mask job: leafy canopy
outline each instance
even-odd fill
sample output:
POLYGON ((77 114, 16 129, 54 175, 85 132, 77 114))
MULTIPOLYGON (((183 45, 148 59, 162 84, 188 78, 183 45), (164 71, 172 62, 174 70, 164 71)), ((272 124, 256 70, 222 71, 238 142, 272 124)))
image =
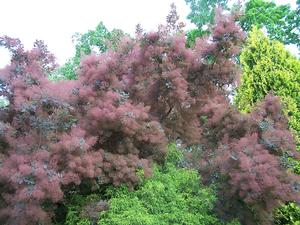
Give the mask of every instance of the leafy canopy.
MULTIPOLYGON (((241 16, 240 21, 241 27, 246 31, 250 31, 254 25, 260 28, 266 28, 269 38, 277 40, 285 44, 295 44, 300 48, 300 39, 299 32, 299 28, 297 22, 300 18, 300 16, 297 10, 292 10, 290 5, 276 5, 273 1, 263 0, 249 0, 245 5, 244 14, 241 16)), ((299 5, 298 10, 299 12, 299 5)))
POLYGON ((187 34, 189 46, 193 46, 196 38, 204 35, 208 33, 207 27, 213 24, 213 20, 215 13, 215 8, 219 6, 232 12, 237 12, 242 9, 241 15, 237 19, 243 30, 249 32, 254 25, 260 28, 265 28, 270 39, 278 40, 285 44, 294 44, 300 47, 299 25, 300 17, 299 9, 300 1, 297 1, 297 10, 292 10, 289 4, 281 5, 276 5, 273 1, 265 0, 247 0, 244 6, 242 7, 236 4, 229 8, 227 0, 186 0, 186 3, 190 6, 191 10, 190 14, 188 15, 188 19, 197 26, 198 31, 192 30, 187 34))
MULTIPOLYGON (((228 214, 239 212, 231 218, 239 217, 245 221, 245 214, 252 221, 254 212, 259 215, 260 225, 270 221, 270 212, 282 202, 299 200, 299 179, 280 164, 286 153, 296 154, 292 135, 287 129, 286 119, 281 113, 281 105, 278 98, 269 95, 252 114, 245 115, 232 108, 228 100, 228 86, 234 86, 239 78, 239 68, 236 61, 245 35, 234 22, 234 16, 224 14, 218 8, 211 36, 207 38, 198 39, 194 49, 186 48, 186 41, 184 35, 175 35, 180 27, 173 7, 168 26, 161 26, 157 32, 144 33, 140 32, 135 39, 123 38, 116 48, 97 55, 93 54, 81 60, 77 80, 50 82, 47 74, 55 69, 54 59, 42 42, 36 42, 34 50, 26 51, 20 41, 5 36, 0 38, 0 45, 9 49, 13 56, 10 65, 0 71, 1 84, 1 93, 10 103, 0 110, 0 180, 1 196, 0 223, 17 225, 38 224, 50 224, 56 208, 65 203, 67 196, 73 193, 81 193, 84 189, 87 194, 104 189, 109 185, 119 186, 126 185, 132 190, 139 184, 141 171, 148 178, 151 174, 153 163, 163 164, 165 158, 167 142, 180 139, 185 146, 201 144, 204 149, 202 158, 193 158, 195 168, 203 172, 202 177, 204 182, 214 179, 218 181, 220 189, 219 209, 243 205, 243 211, 230 210, 228 214)), ((159 183, 145 183, 150 187, 156 186, 163 199, 165 208, 174 210, 169 213, 181 213, 168 201, 174 198, 177 202, 186 201, 171 187, 169 195, 165 195, 165 187, 161 180, 174 184, 191 201, 193 209, 203 209, 202 188, 193 181, 198 178, 195 172, 178 177, 178 182, 169 176, 158 176, 159 183), (192 187, 187 188, 185 183, 179 181, 192 179, 192 187), (186 190, 201 197, 194 199, 186 194, 186 190)), ((102 212, 107 206, 105 201, 98 204, 88 206, 86 212, 102 212)), ((164 217, 160 214, 159 219, 174 220, 183 218, 164 217)), ((140 205, 142 211, 147 209, 156 210, 148 206, 140 205)), ((146 195, 145 199, 155 203, 151 196, 146 195)), ((182 212, 190 212, 183 205, 182 212)), ((191 221, 198 218, 189 215, 191 221)), ((129 199, 139 206, 135 199, 129 199)), ((154 217, 146 215, 149 220, 154 217)))
POLYGON ((233 59, 239 51, 239 46, 244 36, 228 14, 223 16, 221 10, 216 20, 215 31, 212 36, 213 42, 204 38, 195 50, 185 48, 185 37, 174 35, 172 30, 177 29, 175 12, 169 18, 170 24, 154 32, 142 34, 135 39, 124 38, 115 50, 107 51, 98 55, 90 55, 81 60, 78 79, 52 82, 48 79, 48 74, 54 70, 56 65, 53 57, 42 42, 36 42, 34 49, 27 51, 19 40, 0 36, 0 45, 9 49, 12 54, 11 64, 2 69, 0 73, 2 95, 7 97, 9 105, 1 109, 0 138, 0 175, 1 197, 0 220, 1 224, 50 224, 56 207, 63 202, 70 191, 80 191, 82 186, 90 184, 90 191, 104 187, 109 184, 117 186, 125 184, 132 188, 139 183, 137 170, 142 170, 146 176, 151 176, 152 162, 163 163, 166 150, 166 144, 168 140, 182 139, 185 143, 197 143, 201 134, 198 117, 199 110, 203 104, 203 98, 210 99, 209 94, 214 95, 227 92, 223 86, 234 83, 239 72, 233 59))
POLYGON ((187 18, 191 20, 191 22, 195 24, 199 29, 203 29, 203 26, 209 24, 213 24, 215 15, 215 9, 217 5, 221 5, 225 10, 227 5, 228 1, 229 0, 186 0, 186 3, 190 6, 191 10, 187 18))

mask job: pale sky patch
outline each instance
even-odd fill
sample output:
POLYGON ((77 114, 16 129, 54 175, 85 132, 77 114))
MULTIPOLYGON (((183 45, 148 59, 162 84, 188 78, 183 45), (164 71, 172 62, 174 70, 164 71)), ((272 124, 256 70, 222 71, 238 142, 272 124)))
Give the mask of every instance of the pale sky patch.
MULTIPOLYGON (((135 30, 135 25, 139 23, 147 30, 155 30, 159 24, 164 23, 172 2, 176 4, 178 13, 180 16, 180 20, 187 24, 187 29, 193 27, 186 18, 190 10, 183 0, 128 0, 124 1, 120 0, 30 0, 7 0, 1 2, 0 19, 0 36, 5 35, 20 39, 27 50, 33 48, 33 42, 37 39, 44 40, 47 45, 49 50, 56 56, 59 63, 63 64, 66 60, 74 55, 74 46, 71 38, 73 34, 77 32, 84 33, 95 28, 101 20, 108 29, 118 28, 128 33, 133 34, 135 30)), ((0 48, 0 68, 9 62, 9 55, 5 49, 0 48)), ((295 0, 283 1, 294 4, 295 0)), ((277 3, 284 2, 277 0, 277 3)))

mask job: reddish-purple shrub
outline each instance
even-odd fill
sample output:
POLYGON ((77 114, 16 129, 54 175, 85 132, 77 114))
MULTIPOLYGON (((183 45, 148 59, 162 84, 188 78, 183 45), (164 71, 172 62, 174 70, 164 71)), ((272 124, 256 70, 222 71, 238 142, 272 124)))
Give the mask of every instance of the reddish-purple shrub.
MULTIPOLYGON (((225 94, 227 85, 235 85, 235 81, 238 77, 238 69, 235 64, 236 50, 244 37, 242 33, 229 16, 224 16, 224 21, 218 20, 213 37, 200 40, 194 49, 186 49, 185 44, 185 39, 184 35, 174 36, 166 35, 165 31, 171 27, 161 28, 161 31, 140 35, 134 40, 124 39, 115 53, 110 51, 100 56, 89 56, 82 64, 82 82, 88 86, 80 95, 88 95, 90 99, 96 98, 90 94, 92 89, 106 90, 107 86, 114 88, 126 98, 127 94, 134 105, 142 102, 149 107, 151 117, 160 122, 168 137, 183 139, 187 144, 198 143, 200 136, 198 116, 200 109, 205 101, 220 92, 225 94), (94 87, 88 85, 92 83, 94 87)), ((221 19, 221 12, 217 13, 221 19)))
POLYGON ((43 220, 46 223, 50 223, 50 217, 41 206, 46 200, 55 203, 63 199, 63 193, 60 187, 60 174, 51 165, 49 152, 45 150, 40 150, 30 154, 19 154, 21 153, 10 154, 6 160, 2 163, 0 171, 0 181, 2 185, 2 197, 7 205, 0 213, 1 217, 8 217, 6 224, 35 224, 43 220))
POLYGON ((145 176, 151 175, 151 163, 164 161, 167 140, 181 139, 186 145, 201 143, 204 151, 199 168, 207 182, 215 174, 221 175, 225 203, 236 200, 255 208, 259 212, 268 212, 280 202, 297 199, 298 194, 293 192, 292 188, 298 188, 297 178, 286 172, 279 159, 286 153, 296 155, 291 134, 287 130, 286 121, 280 113, 281 108, 276 97, 268 96, 258 109, 249 115, 243 115, 230 107, 227 99, 228 87, 235 86, 239 77, 239 72, 235 59, 244 36, 231 16, 224 15, 218 10, 214 29, 211 36, 196 41, 195 49, 186 49, 184 36, 168 35, 181 27, 176 25, 176 14, 168 18, 170 22, 169 26, 161 26, 159 31, 146 34, 139 33, 134 40, 125 38, 115 50, 110 50, 100 55, 87 56, 81 63, 78 80, 52 83, 46 77, 55 67, 54 59, 42 42, 37 41, 33 50, 25 51, 19 40, 0 36, 0 46, 6 46, 12 53, 11 64, 0 71, 1 93, 9 99, 11 105, 0 110, 0 188, 1 192, 0 213, 2 224, 26 224, 51 223, 51 217, 56 203, 63 200, 64 194, 71 188, 78 187, 83 181, 95 186, 109 183, 116 185, 125 183, 132 188, 138 181, 137 170, 143 169, 145 176))
POLYGON ((146 177, 151 174, 151 161, 161 162, 164 158, 166 147, 166 138, 160 123, 152 119, 149 113, 149 107, 145 107, 142 103, 133 103, 121 88, 121 81, 116 77, 103 68, 110 67, 110 63, 105 64, 101 71, 96 68, 98 61, 93 64, 89 58, 82 65, 81 78, 77 81, 66 81, 55 83, 50 82, 47 78, 47 73, 53 69, 52 57, 41 42, 37 42, 36 47, 30 51, 24 51, 18 40, 2 37, 0 43, 13 52, 12 63, 1 71, 1 81, 6 89, 1 91, 9 98, 10 104, 7 108, 1 109, 0 151, 0 170, 1 198, 0 221, 4 224, 27 224, 50 223, 55 203, 63 199, 64 192, 74 185, 78 186, 83 180, 90 180, 98 185, 109 183, 116 185, 123 183, 132 186, 138 182, 137 170, 142 169, 146 177))
POLYGON ((202 142, 204 150, 203 158, 200 163, 199 168, 201 170, 206 182, 213 181, 217 177, 222 178, 220 184, 220 208, 223 212, 225 218, 231 215, 240 217, 241 221, 246 224, 251 224, 256 220, 261 224, 271 224, 272 220, 272 210, 279 205, 288 201, 300 201, 299 194, 300 178, 284 167, 283 160, 286 155, 297 157, 296 147, 291 134, 288 130, 287 122, 281 111, 281 106, 278 97, 269 95, 257 107, 250 115, 240 114, 218 98, 212 101, 202 108, 203 125, 202 142), (255 211, 255 217, 252 215, 246 216, 251 212, 248 207, 255 211))

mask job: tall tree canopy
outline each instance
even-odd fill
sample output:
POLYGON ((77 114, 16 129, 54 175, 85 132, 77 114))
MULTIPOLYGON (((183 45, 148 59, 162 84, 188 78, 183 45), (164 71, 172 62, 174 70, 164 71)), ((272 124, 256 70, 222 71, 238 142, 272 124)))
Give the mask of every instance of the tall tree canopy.
POLYGON ((228 0, 186 0, 186 3, 190 6, 191 10, 191 11, 188 16, 188 20, 189 18, 193 24, 194 23, 199 29, 203 29, 203 26, 209 24, 213 24, 214 19, 215 15, 215 9, 217 5, 219 5, 226 9, 227 7, 228 0))
MULTIPOLYGON (((273 1, 267 0, 248 0, 242 8, 242 14, 238 19, 240 24, 244 31, 249 32, 254 25, 267 30, 269 38, 278 40, 285 44, 295 44, 300 47, 299 25, 300 15, 299 11, 300 1, 297 1, 298 6, 296 10, 291 9, 290 5, 276 5, 273 1)), ((231 11, 235 11, 238 5, 233 5, 230 9, 228 6, 228 1, 224 0, 186 0, 186 3, 190 6, 191 10, 190 14, 188 15, 188 19, 197 26, 197 31, 193 30, 188 33, 188 37, 192 45, 196 37, 206 34, 204 25, 210 25, 213 21, 216 6, 220 6, 231 11)))
POLYGON ((297 22, 300 16, 300 15, 296 12, 300 10, 292 10, 290 5, 281 5, 277 6, 273 1, 263 0, 250 0, 246 2, 244 12, 240 19, 240 23, 244 31, 250 31, 254 24, 255 25, 260 28, 266 28, 269 38, 277 40, 285 44, 296 44, 300 48, 300 34, 296 31, 300 29, 299 28, 297 22))

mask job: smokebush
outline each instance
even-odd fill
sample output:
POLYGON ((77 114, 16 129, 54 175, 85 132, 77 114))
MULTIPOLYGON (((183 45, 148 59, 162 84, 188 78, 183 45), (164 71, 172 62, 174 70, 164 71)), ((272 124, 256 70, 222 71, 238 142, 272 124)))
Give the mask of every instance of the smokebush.
MULTIPOLYGON (((228 87, 238 84, 239 71, 236 61, 244 36, 231 15, 223 15, 219 8, 216 13, 215 24, 210 36, 197 40, 194 49, 186 49, 185 37, 176 31, 181 27, 176 24, 177 18, 173 8, 166 26, 161 26, 157 32, 145 33, 140 32, 135 39, 124 38, 115 49, 111 49, 102 54, 86 56, 81 62, 77 80, 50 82, 47 77, 56 67, 54 56, 48 52, 44 43, 38 40, 31 51, 25 51, 19 40, 0 36, 0 45, 9 49, 12 54, 11 64, 0 71, 1 93, 10 102, 0 112, 0 178, 1 202, 0 215, 2 224, 50 224, 56 209, 67 201, 67 196, 81 192, 90 193, 105 189, 106 185, 126 186, 132 191, 139 183, 140 172, 146 177, 151 177, 153 163, 163 164, 168 142, 178 140, 185 146, 201 144, 204 155, 201 159, 193 159, 198 170, 202 172, 204 183, 211 181, 211 176, 216 178, 224 198, 219 199, 220 206, 226 211, 228 205, 243 206, 238 218, 250 213, 248 207, 256 212, 261 223, 268 221, 273 208, 284 202, 298 199, 299 179, 287 170, 284 159, 285 155, 293 155, 297 158, 293 137, 287 129, 287 122, 282 114, 279 99, 270 95, 250 115, 243 115, 230 107, 228 101, 228 87)), ((206 219, 205 224, 216 220, 209 215, 213 200, 210 193, 196 182, 199 174, 182 169, 177 174, 177 169, 166 167, 172 176, 160 173, 158 169, 154 169, 154 177, 159 182, 145 181, 145 189, 158 188, 158 194, 162 195, 162 212, 178 213, 179 217, 146 217, 150 220, 183 221, 183 212, 187 213, 191 224, 202 216, 190 215, 186 205, 179 211, 169 202, 174 198, 176 204, 188 200, 194 210, 203 211, 206 219), (163 181, 175 186, 166 196, 163 181), (179 175, 178 182, 171 177, 179 175), (204 197, 211 200, 206 202, 204 197)), ((131 195, 126 188, 120 190, 123 198, 142 210, 147 209, 134 199, 128 199, 131 195)), ((153 202, 153 213, 160 215, 155 200, 148 193, 140 199, 153 202)), ((127 211, 114 204, 114 195, 111 204, 120 216, 127 211)), ((90 205, 87 209, 106 207, 102 201, 100 205, 90 205)), ((116 211, 102 213, 103 221, 116 211)), ((178 163, 185 166, 185 160, 178 163)))
POLYGON ((291 172, 291 166, 285 163, 286 156, 291 156, 299 158, 293 138, 292 134, 288 131, 287 121, 282 112, 282 108, 278 97, 269 95, 249 114, 242 114, 218 97, 206 105, 202 110, 203 114, 206 118, 203 123, 204 131, 202 137, 202 148, 203 152, 202 157, 198 166, 206 182, 217 182, 220 189, 219 195, 220 215, 230 218, 231 213, 235 217, 239 217, 242 223, 249 224, 256 222, 263 224, 272 224, 272 211, 281 204, 294 200, 299 201, 299 177, 291 172))

